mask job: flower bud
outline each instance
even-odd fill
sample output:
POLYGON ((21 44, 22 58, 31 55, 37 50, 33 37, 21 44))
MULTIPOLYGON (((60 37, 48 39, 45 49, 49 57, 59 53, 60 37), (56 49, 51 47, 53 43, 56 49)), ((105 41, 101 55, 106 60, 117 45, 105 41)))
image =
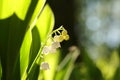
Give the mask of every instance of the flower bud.
POLYGON ((62 32, 62 36, 66 36, 67 34, 67 30, 63 30, 62 32))
POLYGON ((65 40, 69 40, 69 35, 67 35, 65 36, 64 37, 65 40))

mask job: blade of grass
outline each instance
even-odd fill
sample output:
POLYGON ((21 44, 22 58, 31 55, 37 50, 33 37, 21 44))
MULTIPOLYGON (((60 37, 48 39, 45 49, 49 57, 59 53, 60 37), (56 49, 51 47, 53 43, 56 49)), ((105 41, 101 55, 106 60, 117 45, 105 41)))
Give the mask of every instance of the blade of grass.
POLYGON ((63 60, 58 67, 55 77, 55 80, 69 80, 71 73, 74 67, 75 61, 80 54, 80 53, 79 49, 75 47, 73 51, 68 54, 67 55, 63 60))

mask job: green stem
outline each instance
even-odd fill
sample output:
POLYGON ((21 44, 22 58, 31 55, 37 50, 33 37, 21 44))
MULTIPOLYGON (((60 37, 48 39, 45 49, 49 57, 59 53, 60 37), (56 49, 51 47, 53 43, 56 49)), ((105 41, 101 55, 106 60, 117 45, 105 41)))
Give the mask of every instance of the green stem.
POLYGON ((52 32, 51 34, 52 34, 59 31, 59 30, 63 30, 63 26, 60 27, 52 32))
POLYGON ((38 58, 40 57, 40 54, 44 46, 44 44, 40 49, 38 53, 33 62, 28 72, 29 75, 31 71, 38 58))
POLYGON ((51 35, 57 31, 62 30, 63 29, 62 25, 61 27, 55 30, 51 33, 50 32, 50 36, 48 36, 45 42, 40 48, 38 53, 31 65, 29 70, 28 71, 28 75, 29 75, 33 67, 37 60, 38 58, 40 62, 40 59, 39 58, 43 48, 46 44, 48 39, 52 36, 51 35))

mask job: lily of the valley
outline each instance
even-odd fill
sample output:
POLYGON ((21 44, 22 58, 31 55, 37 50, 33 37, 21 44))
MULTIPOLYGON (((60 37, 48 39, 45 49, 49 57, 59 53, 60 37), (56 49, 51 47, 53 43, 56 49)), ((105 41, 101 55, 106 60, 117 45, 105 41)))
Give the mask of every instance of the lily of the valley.
POLYGON ((46 62, 42 62, 40 66, 40 69, 45 70, 49 70, 50 68, 48 63, 46 62))
POLYGON ((55 53, 57 49, 57 48, 61 47, 60 43, 58 42, 51 42, 53 43, 49 46, 44 46, 43 51, 42 49, 42 54, 48 55, 46 54, 50 53, 55 53))

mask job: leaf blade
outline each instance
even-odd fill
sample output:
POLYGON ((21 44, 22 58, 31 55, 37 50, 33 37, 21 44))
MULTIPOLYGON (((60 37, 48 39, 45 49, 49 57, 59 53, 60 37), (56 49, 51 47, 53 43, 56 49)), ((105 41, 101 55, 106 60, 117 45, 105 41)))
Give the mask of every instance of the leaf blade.
POLYGON ((51 9, 48 4, 44 7, 44 9, 39 18, 38 19, 37 23, 36 24, 37 27, 40 35, 41 42, 44 42, 45 41, 47 36, 48 36, 48 33, 49 35, 52 30, 54 26, 54 15, 51 9))
POLYGON ((31 48, 32 39, 31 30, 29 29, 26 33, 26 34, 23 41, 20 51, 20 70, 21 80, 22 80, 26 79, 27 75, 27 69, 29 60, 30 46, 31 48), (26 49, 26 47, 27 47, 27 48, 26 49))

